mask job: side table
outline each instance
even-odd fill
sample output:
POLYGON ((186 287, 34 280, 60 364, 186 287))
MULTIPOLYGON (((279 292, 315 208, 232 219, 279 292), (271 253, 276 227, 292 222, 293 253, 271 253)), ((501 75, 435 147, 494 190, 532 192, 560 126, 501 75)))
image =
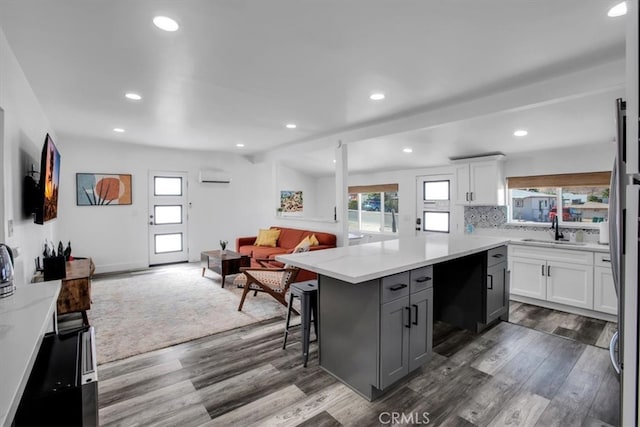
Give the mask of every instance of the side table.
POLYGON ((240 273, 240 267, 250 267, 250 257, 227 250, 223 253, 219 250, 213 250, 201 252, 201 257, 202 275, 203 277, 207 268, 222 276, 222 289, 224 287, 226 276, 240 273))

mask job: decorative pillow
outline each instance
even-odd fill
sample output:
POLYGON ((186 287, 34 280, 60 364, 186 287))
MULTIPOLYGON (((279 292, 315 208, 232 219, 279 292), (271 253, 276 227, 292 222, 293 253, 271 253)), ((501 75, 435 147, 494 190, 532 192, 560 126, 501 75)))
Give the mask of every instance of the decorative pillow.
POLYGON ((310 242, 310 246, 319 246, 320 243, 315 235, 316 234, 312 234, 309 238, 308 236, 310 242))
POLYGON ((260 229, 258 235, 256 239, 255 246, 263 246, 276 247, 277 241, 280 234, 281 230, 277 229, 260 229))
POLYGON ((309 236, 307 236, 293 249, 292 253, 307 251, 311 245, 311 241, 309 236), (300 250, 303 249, 304 247, 304 250, 300 250))

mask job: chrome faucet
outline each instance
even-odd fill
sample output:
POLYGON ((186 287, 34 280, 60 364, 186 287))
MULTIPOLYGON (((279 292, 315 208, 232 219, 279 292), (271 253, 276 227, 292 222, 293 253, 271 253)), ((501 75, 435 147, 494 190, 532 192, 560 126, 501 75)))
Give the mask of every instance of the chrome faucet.
POLYGON ((555 230, 555 235, 554 239, 557 241, 564 238, 564 237, 563 233, 559 232, 559 226, 558 217, 557 215, 552 219, 551 228, 555 230))

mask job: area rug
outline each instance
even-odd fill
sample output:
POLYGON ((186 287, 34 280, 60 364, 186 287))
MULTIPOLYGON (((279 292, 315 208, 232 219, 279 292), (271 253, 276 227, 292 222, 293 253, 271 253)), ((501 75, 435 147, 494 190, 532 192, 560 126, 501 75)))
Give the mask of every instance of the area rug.
POLYGON ((95 278, 92 283, 92 306, 88 313, 90 323, 95 327, 98 364, 101 364, 173 345, 286 314, 286 308, 268 295, 260 293, 255 297, 250 293, 241 312, 237 311, 242 290, 232 285, 231 280, 226 281, 225 289, 221 288, 221 277, 207 270, 205 278, 201 276, 202 270, 198 264, 183 264, 168 267, 154 268, 140 272, 95 278))

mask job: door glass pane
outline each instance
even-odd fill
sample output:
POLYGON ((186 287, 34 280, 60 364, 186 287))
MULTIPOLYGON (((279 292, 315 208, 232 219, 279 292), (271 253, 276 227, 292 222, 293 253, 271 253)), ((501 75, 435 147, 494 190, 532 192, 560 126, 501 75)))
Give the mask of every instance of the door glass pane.
POLYGON ((182 195, 182 177, 154 177, 154 195, 178 196, 182 195))
POLYGON ((449 232, 449 212, 434 212, 425 211, 423 214, 423 227, 424 231, 449 232))
POLYGON ((561 220, 565 222, 589 222, 593 223, 604 222, 608 217, 609 187, 574 187, 562 189, 562 215, 561 220))
POLYGON ((182 233, 176 233, 174 234, 158 234, 154 236, 155 240, 155 253, 159 253, 176 252, 182 251, 182 233))
POLYGON ((449 181, 434 181, 430 182, 424 182, 424 189, 423 194, 424 200, 449 200, 450 190, 449 191, 450 185, 449 181))
POLYGON ((175 206, 154 206, 154 212, 155 224, 178 224, 182 223, 182 205, 177 205, 175 206))

